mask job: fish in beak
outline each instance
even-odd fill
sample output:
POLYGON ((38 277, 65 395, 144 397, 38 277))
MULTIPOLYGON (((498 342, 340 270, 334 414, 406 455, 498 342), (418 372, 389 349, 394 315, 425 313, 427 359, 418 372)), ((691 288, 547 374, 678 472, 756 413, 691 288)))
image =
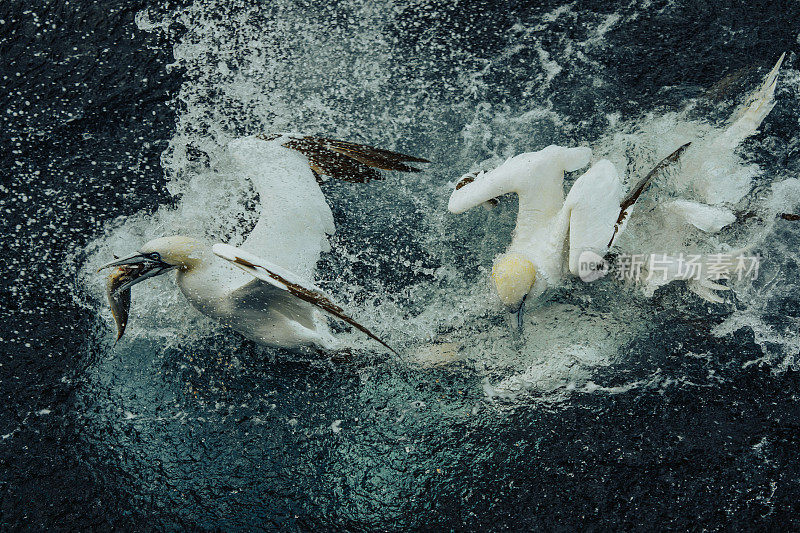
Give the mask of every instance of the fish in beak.
POLYGON ((121 338, 127 325, 131 300, 131 287, 144 280, 158 275, 178 267, 170 265, 161 260, 158 254, 138 254, 128 258, 114 261, 98 269, 115 268, 107 279, 106 286, 106 294, 117 328, 117 342, 121 338))
POLYGON ((136 254, 128 258, 116 260, 101 267, 99 270, 114 267, 128 266, 129 267, 135 267, 130 273, 135 275, 120 285, 115 289, 118 293, 129 289, 133 286, 149 278, 154 277, 179 267, 179 265, 171 265, 163 261, 158 252, 146 254, 136 254))
POLYGON ((121 338, 124 333, 128 321, 131 299, 131 293, 129 288, 125 290, 119 291, 120 287, 138 276, 138 266, 123 265, 116 267, 107 280, 106 287, 106 294, 117 328, 117 342, 121 338))

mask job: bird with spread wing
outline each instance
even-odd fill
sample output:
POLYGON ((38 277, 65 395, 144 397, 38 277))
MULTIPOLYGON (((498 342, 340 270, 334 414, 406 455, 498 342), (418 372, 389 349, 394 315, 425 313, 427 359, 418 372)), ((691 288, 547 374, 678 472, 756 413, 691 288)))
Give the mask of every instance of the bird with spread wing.
POLYGON ((212 245, 197 238, 185 236, 168 236, 155 239, 143 245, 135 255, 106 264, 103 268, 115 267, 107 285, 107 292, 120 338, 127 322, 131 287, 149 278, 175 270, 177 284, 189 303, 204 314, 230 327, 256 342, 271 346, 295 349, 310 347, 326 350, 334 349, 338 344, 328 328, 326 314, 347 322, 392 351, 386 343, 350 316, 312 283, 315 267, 321 253, 330 249, 328 238, 335 230, 332 212, 319 185, 325 176, 360 183, 383 178, 380 170, 417 172, 409 163, 428 163, 425 159, 354 143, 294 134, 274 134, 237 139, 229 144, 229 151, 238 169, 250 179, 260 198, 260 215, 255 226, 240 247, 220 243, 212 245))

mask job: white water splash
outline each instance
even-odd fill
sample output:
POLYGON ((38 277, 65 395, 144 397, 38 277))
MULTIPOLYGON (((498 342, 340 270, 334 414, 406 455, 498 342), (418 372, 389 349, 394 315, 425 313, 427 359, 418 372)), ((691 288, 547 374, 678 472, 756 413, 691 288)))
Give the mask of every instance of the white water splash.
MULTIPOLYGON (((525 50, 512 43, 489 63, 465 61, 449 93, 432 94, 434 82, 395 76, 396 71, 426 64, 424 49, 415 57, 400 49, 393 29, 400 7, 392 2, 326 5, 313 10, 297 10, 290 1, 251 5, 242 1, 199 1, 157 22, 145 13, 136 18, 141 29, 157 30, 178 22, 188 29, 174 49, 175 67, 183 69, 186 80, 174 101, 179 110, 177 129, 162 160, 169 190, 177 204, 116 222, 88 251, 90 259, 81 275, 99 309, 103 308, 102 282, 93 272, 114 254, 128 254, 152 237, 182 233, 238 244, 254 221, 254 194, 248 181, 231 170, 224 147, 230 140, 246 134, 290 130, 367 142, 387 148, 406 146, 425 147, 421 155, 439 161, 421 175, 389 176, 385 183, 328 189, 330 204, 350 207, 336 221, 345 237, 334 242, 333 256, 361 266, 360 272, 321 272, 323 285, 379 335, 426 363, 457 362, 490 379, 492 394, 513 395, 527 390, 548 391, 585 386, 597 370, 620 360, 620 349, 648 328, 647 302, 628 288, 619 292, 617 306, 601 313, 592 310, 593 287, 575 287, 588 301, 553 305, 528 312, 522 338, 514 338, 488 285, 488 269, 509 238, 515 212, 513 201, 488 214, 479 212, 456 218, 446 213, 447 183, 467 170, 490 166, 516 153, 552 143, 554 138, 569 138, 576 144, 587 140, 595 150, 595 158, 608 157, 633 180, 682 143, 711 138, 723 128, 695 119, 693 101, 682 112, 652 113, 624 120, 618 115, 608 117, 606 130, 589 139, 575 137, 580 127, 555 110, 549 95, 562 72, 575 62, 596 73, 586 86, 603 86, 605 74, 581 52, 598 44, 619 18, 599 17, 591 38, 552 50, 536 39, 541 27, 514 27, 509 34, 534 42, 539 64, 531 66, 530 81, 519 102, 501 102, 484 99, 491 83, 490 71, 525 50), (409 241, 427 254, 427 263, 359 230, 364 225, 387 230, 398 224, 414 233, 409 241), (409 272, 422 278, 394 292, 381 276, 394 270, 409 272), (468 249, 471 260, 460 260, 468 249), (446 347, 431 350, 431 342, 446 347)), ((742 207, 760 170, 738 154, 726 155, 714 177, 668 173, 642 199, 619 246, 641 253, 720 248, 729 235, 704 235, 659 208, 667 198, 721 198, 731 207, 742 207)), ((170 280, 160 279, 136 286, 128 335, 116 350, 123 350, 141 337, 198 342, 220 328, 188 307, 170 280)), ((719 330, 722 335, 736 324, 753 326, 756 305, 719 330)), ((543 18, 541 26, 572 15, 568 5, 543 18)), ((352 346, 363 344, 363 338, 357 332, 342 334, 352 346)), ((762 210, 774 214, 776 208, 767 203, 762 210)))

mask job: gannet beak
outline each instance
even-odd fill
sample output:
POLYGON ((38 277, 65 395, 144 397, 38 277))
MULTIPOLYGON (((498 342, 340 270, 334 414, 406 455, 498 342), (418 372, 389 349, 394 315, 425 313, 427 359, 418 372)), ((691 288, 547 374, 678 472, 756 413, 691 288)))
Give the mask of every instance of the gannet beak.
MULTIPOLYGON (((141 254, 135 254, 127 258, 122 259, 118 259, 118 258, 114 261, 104 265, 98 268, 98 272, 105 269, 118 266, 140 264, 149 261, 153 261, 153 259, 145 255, 140 253, 141 254)), ((117 257, 115 254, 115 258, 117 257)))
POLYGON ((512 326, 518 329, 522 329, 523 321, 524 308, 525 302, 527 295, 526 295, 519 304, 517 309, 509 308, 510 315, 512 320, 512 326))
POLYGON ((179 267, 179 265, 171 265, 152 255, 140 254, 135 255, 109 263, 101 267, 98 271, 106 268, 122 266, 140 265, 135 278, 131 279, 118 287, 114 291, 115 294, 120 293, 145 280, 159 275, 179 267))

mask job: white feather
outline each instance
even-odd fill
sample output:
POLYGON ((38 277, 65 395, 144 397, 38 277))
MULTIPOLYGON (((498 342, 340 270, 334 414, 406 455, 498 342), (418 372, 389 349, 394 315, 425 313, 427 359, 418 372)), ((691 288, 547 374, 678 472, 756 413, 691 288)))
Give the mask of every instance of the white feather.
POLYGON ((321 252, 330 250, 328 238, 335 230, 332 212, 310 168, 306 157, 281 145, 287 139, 281 138, 265 141, 252 136, 231 141, 229 148, 232 157, 237 162, 242 173, 250 179, 259 197, 261 213, 256 225, 241 248, 305 277, 311 277, 321 252))

